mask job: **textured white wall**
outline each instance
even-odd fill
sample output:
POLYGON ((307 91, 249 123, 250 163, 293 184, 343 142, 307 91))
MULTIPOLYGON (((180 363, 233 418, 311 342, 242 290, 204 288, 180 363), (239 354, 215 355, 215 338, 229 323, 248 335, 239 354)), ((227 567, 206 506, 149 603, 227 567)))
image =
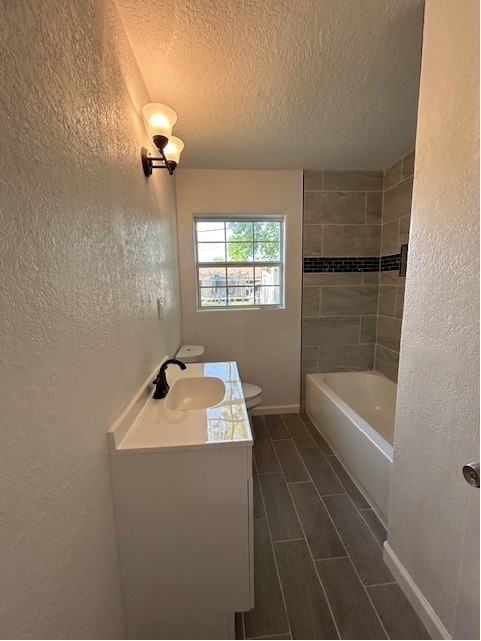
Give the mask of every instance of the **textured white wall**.
POLYGON ((237 360, 242 380, 262 386, 263 391, 262 406, 283 406, 299 404, 300 364, 302 265, 302 215, 303 181, 302 171, 252 171, 179 169, 177 175, 177 204, 179 235, 179 253, 181 277, 183 341, 206 346, 205 360, 237 360), (196 311, 193 226, 193 214, 214 213, 286 214, 286 272, 285 309, 267 310, 230 310, 196 311))
POLYGON ((449 0, 428 0, 426 6, 410 245, 401 348, 393 475, 388 543, 448 630, 453 633, 459 567, 470 489, 461 475, 462 464, 476 457, 478 417, 478 239, 479 217, 478 183, 479 179, 478 144, 478 42, 479 6, 477 0, 467 0, 460 5, 449 0))
POLYGON ((1 561, 0 604, 0 636, 4 638, 119 638, 124 632, 106 438, 107 429, 154 366, 166 353, 173 353, 181 340, 176 250, 175 181, 161 171, 146 182, 140 167, 140 146, 148 141, 139 113, 142 105, 149 100, 112 0, 65 0, 61 2, 0 0, 0 21, 2 81, 0 85, 1 231, 0 273, 2 292, 0 327, 1 355, 0 539, 1 561), (156 295, 165 297, 167 310, 164 324, 156 321, 156 295))

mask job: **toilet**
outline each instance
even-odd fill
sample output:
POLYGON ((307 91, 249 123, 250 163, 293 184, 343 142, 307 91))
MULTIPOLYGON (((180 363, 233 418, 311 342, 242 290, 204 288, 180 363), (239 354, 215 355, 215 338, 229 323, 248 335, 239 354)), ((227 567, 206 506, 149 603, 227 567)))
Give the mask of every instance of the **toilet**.
MULTIPOLYGON (((183 345, 176 354, 175 358, 185 363, 190 363, 201 362, 204 351, 204 347, 200 345, 183 345)), ((242 383, 243 393, 247 410, 250 410, 256 407, 262 401, 262 389, 257 385, 249 383, 242 383)))

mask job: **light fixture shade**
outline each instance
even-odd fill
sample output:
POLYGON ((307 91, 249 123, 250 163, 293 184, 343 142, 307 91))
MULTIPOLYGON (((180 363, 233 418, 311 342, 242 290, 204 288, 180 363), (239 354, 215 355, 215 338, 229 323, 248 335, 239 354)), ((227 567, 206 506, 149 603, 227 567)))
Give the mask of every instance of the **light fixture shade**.
POLYGON ((164 149, 164 153, 166 157, 169 162, 175 162, 177 165, 179 162, 180 155, 184 147, 182 140, 174 136, 171 136, 168 143, 164 149))
POLYGON ((157 103, 149 103, 143 107, 142 112, 146 121, 149 133, 152 139, 159 135, 169 140, 171 135, 172 129, 177 119, 177 115, 172 109, 165 105, 157 103))

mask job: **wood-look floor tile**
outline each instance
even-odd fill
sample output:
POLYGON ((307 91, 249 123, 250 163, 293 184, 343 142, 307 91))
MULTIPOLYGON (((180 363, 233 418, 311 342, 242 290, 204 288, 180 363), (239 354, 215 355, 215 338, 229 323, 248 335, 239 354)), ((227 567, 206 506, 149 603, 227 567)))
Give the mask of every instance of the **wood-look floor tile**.
POLYGON ((314 559, 322 559, 334 557, 340 557, 347 554, 345 549, 315 488, 312 483, 296 483, 288 486, 292 497, 312 555, 314 559))
POLYGON ((289 634, 277 634, 276 636, 270 637, 254 637, 254 639, 266 639, 264 640, 269 641, 272 639, 292 639, 291 635, 289 634))
POLYGON ((261 415, 255 415, 250 417, 251 421, 252 428, 255 436, 262 434, 268 434, 268 430, 267 425, 265 420, 265 416, 261 415))
POLYGON ((343 543, 354 564, 361 579, 365 585, 388 583, 394 580, 382 558, 382 551, 371 532, 348 496, 326 496, 323 500, 332 518, 343 543))
POLYGON ((272 443, 270 436, 267 434, 259 434, 256 438, 254 442, 253 450, 258 473, 259 475, 264 474, 280 472, 281 471, 272 443))
POLYGON ((300 414, 301 419, 303 422, 319 448, 325 455, 331 455, 333 454, 332 450, 324 438, 306 414, 300 414))
POLYGON ((353 501, 358 509, 366 509, 370 507, 370 505, 363 495, 352 480, 347 472, 337 457, 333 455, 326 457, 329 463, 346 490, 346 491, 353 501))
POLYGON ((290 435, 287 429, 285 424, 280 415, 266 415, 265 419, 267 426, 268 431, 273 441, 274 440, 285 439, 289 439, 290 435))
POLYGON ((346 557, 341 559, 330 559, 316 562, 317 569, 325 591, 342 639, 383 639, 387 638, 374 609, 355 571, 350 559, 346 557))
POLYGON ((274 547, 293 639, 334 639, 338 638, 335 626, 332 618, 305 540, 274 543, 274 547))
POLYGON ((273 443, 283 472, 288 483, 305 481, 309 481, 310 478, 302 460, 292 440, 280 440, 273 443))
POLYGON ((299 450, 302 458, 307 468, 318 491, 321 496, 336 494, 342 494, 347 492, 336 476, 324 456, 317 447, 315 448, 303 448, 299 450))
POLYGON ((375 513, 372 509, 361 510, 361 515, 367 523, 373 534, 378 542, 382 547, 384 542, 387 538, 387 533, 386 529, 381 522, 375 513))
POLYGON ((298 448, 305 447, 316 447, 316 443, 303 422, 297 414, 283 414, 282 417, 289 431, 290 435, 298 448))
POLYGON ((411 639, 422 640, 431 638, 426 629, 399 586, 396 584, 393 585, 375 586, 368 588, 368 592, 371 598, 390 639, 411 639))
POLYGON ((302 538, 303 534, 286 483, 282 474, 266 474, 259 477, 270 529, 273 541, 281 541, 302 538))
POLYGON ((258 475, 255 466, 253 468, 253 513, 254 519, 266 518, 266 515, 260 489, 258 475))
POLYGON ((289 629, 281 591, 268 528, 266 520, 259 519, 254 522, 254 544, 255 548, 254 561, 254 577, 255 605, 254 609, 244 613, 245 638, 249 638, 288 633, 289 629))

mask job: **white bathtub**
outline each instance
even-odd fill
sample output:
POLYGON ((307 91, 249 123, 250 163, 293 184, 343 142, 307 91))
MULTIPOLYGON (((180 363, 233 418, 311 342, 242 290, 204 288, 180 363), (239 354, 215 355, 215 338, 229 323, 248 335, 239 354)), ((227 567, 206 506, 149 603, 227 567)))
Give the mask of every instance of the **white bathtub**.
POLYGON ((348 372, 344 373, 316 373, 307 375, 306 388, 306 403, 307 411, 320 433, 324 436, 383 521, 387 525, 393 454, 393 440, 396 394, 396 384, 380 374, 373 372, 348 372))

